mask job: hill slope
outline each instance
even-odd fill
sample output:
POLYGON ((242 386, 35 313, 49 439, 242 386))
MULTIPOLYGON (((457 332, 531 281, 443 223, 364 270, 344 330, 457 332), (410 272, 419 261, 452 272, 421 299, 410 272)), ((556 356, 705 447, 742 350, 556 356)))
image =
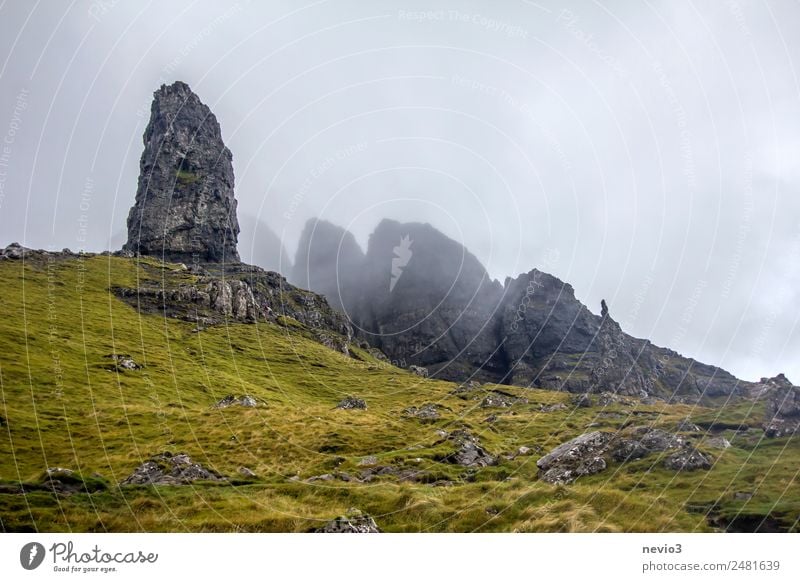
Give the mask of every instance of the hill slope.
MULTIPOLYGON (((714 528, 797 530, 800 501, 796 494, 800 442, 791 438, 763 438, 764 401, 744 400, 718 410, 683 404, 649 403, 607 394, 574 404, 566 393, 492 385, 466 385, 423 379, 382 362, 374 353, 350 343, 346 353, 325 347, 313 325, 278 313, 271 319, 257 315, 250 323, 232 316, 192 318, 168 306, 170 294, 143 293, 139 302, 120 298, 119 289, 186 289, 213 278, 154 260, 26 252, 23 260, 0 259, 0 491, 0 531, 310 531, 355 507, 371 515, 383 531, 707 531, 714 528), (664 430, 712 460, 712 468, 678 472, 663 463, 675 451, 666 449, 622 462, 604 450, 603 469, 569 468, 582 475, 552 485, 540 472, 536 461, 559 445, 591 431, 630 438, 656 427, 664 430), (120 485, 146 460, 162 453, 182 453, 225 480, 203 479, 184 485, 120 485), (257 406, 214 407, 228 395, 253 397, 257 406), (347 395, 365 400, 366 410, 335 408, 347 395), (719 449, 715 436, 726 437, 733 446, 719 449), (704 431, 678 423, 688 417, 704 431)), ((310 294, 297 303, 316 301, 310 294)))

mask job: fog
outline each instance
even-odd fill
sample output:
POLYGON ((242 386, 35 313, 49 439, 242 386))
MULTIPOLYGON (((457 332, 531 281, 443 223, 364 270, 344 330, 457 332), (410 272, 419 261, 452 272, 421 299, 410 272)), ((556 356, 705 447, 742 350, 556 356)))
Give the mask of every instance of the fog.
POLYGON ((146 3, 100 0, 91 3, 1 3, 0 8, 0 240, 40 248, 96 251, 120 247, 126 238, 125 221, 135 194, 139 159, 153 91, 162 83, 185 80, 216 115, 233 156, 242 229, 239 248, 245 260, 292 261, 305 220, 317 216, 352 231, 362 248, 381 217, 429 223, 470 249, 498 280, 538 267, 571 283, 582 301, 597 313, 602 298, 625 330, 752 380, 782 371, 800 383, 798 296, 800 289, 800 85, 798 75, 800 4, 733 1, 697 4, 690 2, 410 2, 192 2, 146 3), (277 234, 287 251, 258 248, 267 228, 277 234))

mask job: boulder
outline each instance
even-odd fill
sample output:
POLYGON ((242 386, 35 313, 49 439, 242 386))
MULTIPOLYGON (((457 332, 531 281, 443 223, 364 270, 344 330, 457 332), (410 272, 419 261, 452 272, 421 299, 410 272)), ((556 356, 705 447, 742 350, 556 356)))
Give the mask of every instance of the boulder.
POLYGON ((124 485, 184 485, 199 481, 227 481, 225 477, 214 471, 194 462, 188 455, 182 453, 176 454, 166 452, 155 456, 138 466, 131 475, 119 484, 124 485))
POLYGON ((239 406, 248 408, 252 408, 258 405, 257 401, 251 395, 242 395, 240 396, 228 395, 216 403, 213 407, 218 409, 227 408, 233 406, 239 406))
POLYGON ((421 377, 426 378, 429 376, 429 372, 427 368, 415 365, 412 365, 408 368, 411 373, 421 377))
POLYGON ((427 403, 418 408, 414 406, 404 409, 403 414, 408 417, 415 418, 425 421, 432 421, 440 418, 439 410, 439 406, 435 404, 427 403))
POLYGON ((350 509, 345 515, 337 517, 315 531, 318 533, 382 533, 375 521, 371 516, 356 509, 350 509))
POLYGON ((352 410, 367 410, 367 405, 365 400, 352 396, 347 396, 337 404, 336 409, 352 410))
POLYGON ((664 460, 663 464, 665 468, 675 471, 683 471, 706 470, 712 467, 713 460, 707 455, 691 447, 687 447, 676 453, 671 455, 664 460))
POLYGON ((497 459, 486 451, 480 443, 478 438, 474 436, 465 430, 459 429, 449 434, 446 438, 456 445, 456 449, 452 452, 442 458, 444 462, 473 468, 491 466, 497 464, 497 459))
POLYGON ((521 398, 499 391, 489 391, 479 405, 483 408, 501 408, 510 407, 519 404, 527 404, 527 399, 521 398))
POLYGON ((603 456, 606 452, 607 447, 614 437, 613 433, 594 431, 579 436, 558 446, 549 453, 537 461, 540 479, 553 484, 566 484, 571 483, 580 477, 597 473, 605 469, 607 465, 603 456))

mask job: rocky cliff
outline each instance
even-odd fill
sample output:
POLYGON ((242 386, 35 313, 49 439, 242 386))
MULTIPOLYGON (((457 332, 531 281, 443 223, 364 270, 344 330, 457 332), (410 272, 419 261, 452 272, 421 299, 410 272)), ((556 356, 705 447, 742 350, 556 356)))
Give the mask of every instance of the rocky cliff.
POLYGON ((237 239, 239 231, 234 194, 234 177, 231 152, 223 143, 219 124, 211 111, 185 83, 177 82, 163 86, 154 93, 149 123, 144 134, 144 149, 140 162, 140 173, 135 203, 128 216, 128 238, 123 250, 139 255, 150 255, 173 261, 186 262, 238 262, 237 239))
MULTIPOLYGON (((502 285, 490 279, 482 264, 465 248, 427 224, 404 223, 384 219, 370 237, 367 252, 359 264, 357 251, 348 251, 348 269, 337 268, 334 248, 342 241, 352 241, 352 236, 341 228, 326 223, 317 251, 313 245, 301 245, 302 252, 317 258, 304 269, 320 278, 309 277, 302 282, 322 294, 346 297, 347 311, 361 336, 402 366, 424 366, 435 377, 457 381, 478 380, 583 393, 607 392, 682 401, 737 394, 745 384, 720 368, 709 366, 626 334, 612 317, 604 301, 598 316, 577 300, 572 287, 553 276, 535 269, 502 285)), ((298 266, 305 259, 297 257, 298 266)))

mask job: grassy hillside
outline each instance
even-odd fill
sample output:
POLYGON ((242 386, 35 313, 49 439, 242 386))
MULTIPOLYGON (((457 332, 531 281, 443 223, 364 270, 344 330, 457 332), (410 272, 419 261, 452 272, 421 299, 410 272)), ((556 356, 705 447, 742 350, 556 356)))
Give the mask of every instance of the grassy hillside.
POLYGON ((193 279, 177 266, 104 256, 82 258, 35 255, 24 261, 0 261, 0 531, 308 531, 354 507, 372 515, 383 531, 710 531, 708 512, 724 521, 738 515, 740 525, 767 517, 780 529, 798 529, 800 439, 763 440, 757 430, 742 434, 722 430, 734 446, 726 450, 706 449, 716 460, 712 470, 678 473, 663 469, 658 455, 617 466, 564 487, 537 481, 536 460, 559 444, 585 432, 641 424, 673 428, 686 416, 697 422, 760 425, 763 407, 746 401, 719 411, 686 405, 639 404, 541 411, 541 406, 569 400, 567 394, 502 386, 504 391, 528 400, 507 408, 482 408, 480 399, 453 395, 457 385, 418 377, 378 361, 357 347, 350 358, 312 341, 298 322, 217 325, 198 331, 193 323, 139 313, 109 292, 110 287, 193 279), (169 486, 118 486, 143 460, 163 451, 188 453, 193 460, 230 477, 230 482, 169 486), (467 428, 500 463, 475 470, 443 461, 454 446, 437 432, 467 428), (93 491, 62 495, 35 488, 47 467, 71 468, 93 491), (397 471, 363 482, 343 480, 362 471, 365 456, 397 471), (405 416, 403 410, 428 403, 440 404, 441 418, 431 422, 405 416), (258 407, 215 409, 213 405, 228 394, 255 396, 258 407), (366 399, 368 410, 339 410, 334 406, 348 394, 366 399), (111 354, 129 355, 141 369, 118 370, 111 354), (415 482, 402 481, 403 470, 419 474, 415 482), (241 477, 242 466, 254 472, 256 477, 241 477), (513 455, 524 445, 532 454, 513 455), (28 493, 19 492, 19 483, 28 484, 28 493))

